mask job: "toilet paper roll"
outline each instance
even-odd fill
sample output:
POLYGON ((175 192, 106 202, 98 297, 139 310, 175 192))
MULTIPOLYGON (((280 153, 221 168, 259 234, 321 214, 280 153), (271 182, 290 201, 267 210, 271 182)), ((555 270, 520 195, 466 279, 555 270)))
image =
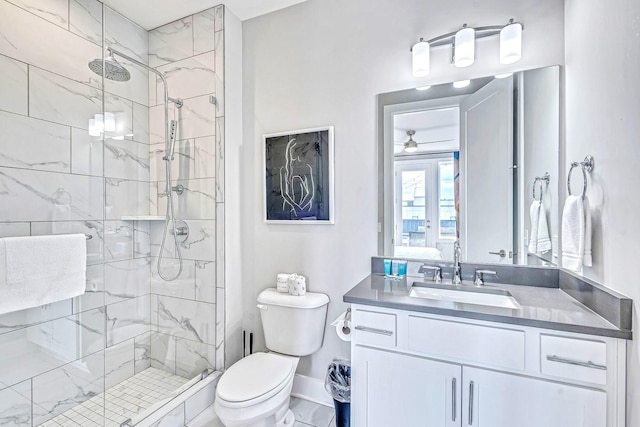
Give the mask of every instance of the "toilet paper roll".
POLYGON ((288 293, 289 291, 289 279, 291 275, 290 273, 278 273, 277 276, 276 288, 278 292, 284 293, 288 293))
POLYGON ((345 326, 345 317, 347 316, 347 312, 343 312, 331 325, 335 327, 336 333, 341 340, 346 341, 351 341, 351 335, 353 331, 351 321, 349 320, 346 321, 346 327, 348 331, 344 330, 345 326))
POLYGON ((293 274, 289 277, 288 284, 289 288, 288 289, 290 294, 296 296, 302 296, 306 294, 306 279, 303 275, 293 274))

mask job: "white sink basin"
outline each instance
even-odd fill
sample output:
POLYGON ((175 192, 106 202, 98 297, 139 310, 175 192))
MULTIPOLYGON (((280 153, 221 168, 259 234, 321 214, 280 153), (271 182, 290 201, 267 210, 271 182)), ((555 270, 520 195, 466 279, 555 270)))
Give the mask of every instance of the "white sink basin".
POLYGON ((409 294, 410 297, 462 303, 496 307, 514 309, 520 309, 521 307, 508 291, 500 290, 492 290, 479 288, 463 289, 456 287, 449 287, 441 285, 431 285, 419 282, 415 282, 412 287, 409 294))

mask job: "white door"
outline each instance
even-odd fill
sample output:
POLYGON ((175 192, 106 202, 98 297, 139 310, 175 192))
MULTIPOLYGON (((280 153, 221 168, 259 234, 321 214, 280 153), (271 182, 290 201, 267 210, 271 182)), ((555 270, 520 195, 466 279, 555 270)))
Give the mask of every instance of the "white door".
POLYGON ((600 427, 606 426, 606 392, 547 381, 474 368, 463 367, 462 410, 462 425, 470 427, 600 427))
POLYGON ((434 179, 433 162, 417 161, 396 163, 395 202, 395 233, 394 240, 395 246, 414 247, 435 247, 435 234, 437 230, 437 189, 434 185, 434 179))
POLYGON ((461 423, 461 365, 434 361, 429 359, 359 346, 355 346, 353 354, 351 419, 353 427, 460 427, 461 423))
POLYGON ((473 262, 512 263, 513 253, 513 105, 513 81, 507 78, 494 80, 461 102, 460 169, 460 238, 464 259, 473 262))

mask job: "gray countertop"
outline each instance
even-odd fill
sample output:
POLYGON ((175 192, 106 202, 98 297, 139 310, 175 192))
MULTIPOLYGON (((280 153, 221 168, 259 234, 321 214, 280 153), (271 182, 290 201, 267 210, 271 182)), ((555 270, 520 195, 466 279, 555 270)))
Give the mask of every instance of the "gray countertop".
POLYGON ((414 281, 425 282, 422 277, 408 277, 401 279, 391 279, 379 274, 372 274, 363 280, 343 296, 343 301, 347 303, 359 304, 480 320, 520 325, 564 331, 626 339, 632 339, 632 331, 620 329, 573 298, 559 288, 500 284, 486 284, 485 289, 501 289, 509 291, 520 305, 521 309, 511 309, 410 297, 409 292, 414 281))

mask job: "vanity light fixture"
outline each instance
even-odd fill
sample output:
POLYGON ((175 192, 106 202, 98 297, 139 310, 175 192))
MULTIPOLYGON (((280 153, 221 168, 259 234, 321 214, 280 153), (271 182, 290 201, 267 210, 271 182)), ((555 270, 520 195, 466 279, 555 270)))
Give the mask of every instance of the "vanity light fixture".
POLYGON ((412 136, 416 134, 415 130, 408 130, 406 132, 410 139, 406 142, 404 144, 403 152, 408 153, 413 153, 417 151, 418 147, 417 143, 413 140, 412 136))
POLYGON ((439 46, 452 45, 451 63, 458 67, 466 67, 472 65, 475 59, 475 40, 500 34, 500 64, 511 64, 519 60, 522 55, 522 34, 523 28, 522 24, 511 19, 506 25, 487 26, 472 28, 464 24, 461 29, 426 40, 422 38, 411 47, 413 76, 418 78, 427 76, 430 71, 430 48, 439 46))
POLYGON ((458 89, 467 87, 470 83, 470 80, 460 80, 462 81, 457 81, 452 83, 453 87, 458 89))

